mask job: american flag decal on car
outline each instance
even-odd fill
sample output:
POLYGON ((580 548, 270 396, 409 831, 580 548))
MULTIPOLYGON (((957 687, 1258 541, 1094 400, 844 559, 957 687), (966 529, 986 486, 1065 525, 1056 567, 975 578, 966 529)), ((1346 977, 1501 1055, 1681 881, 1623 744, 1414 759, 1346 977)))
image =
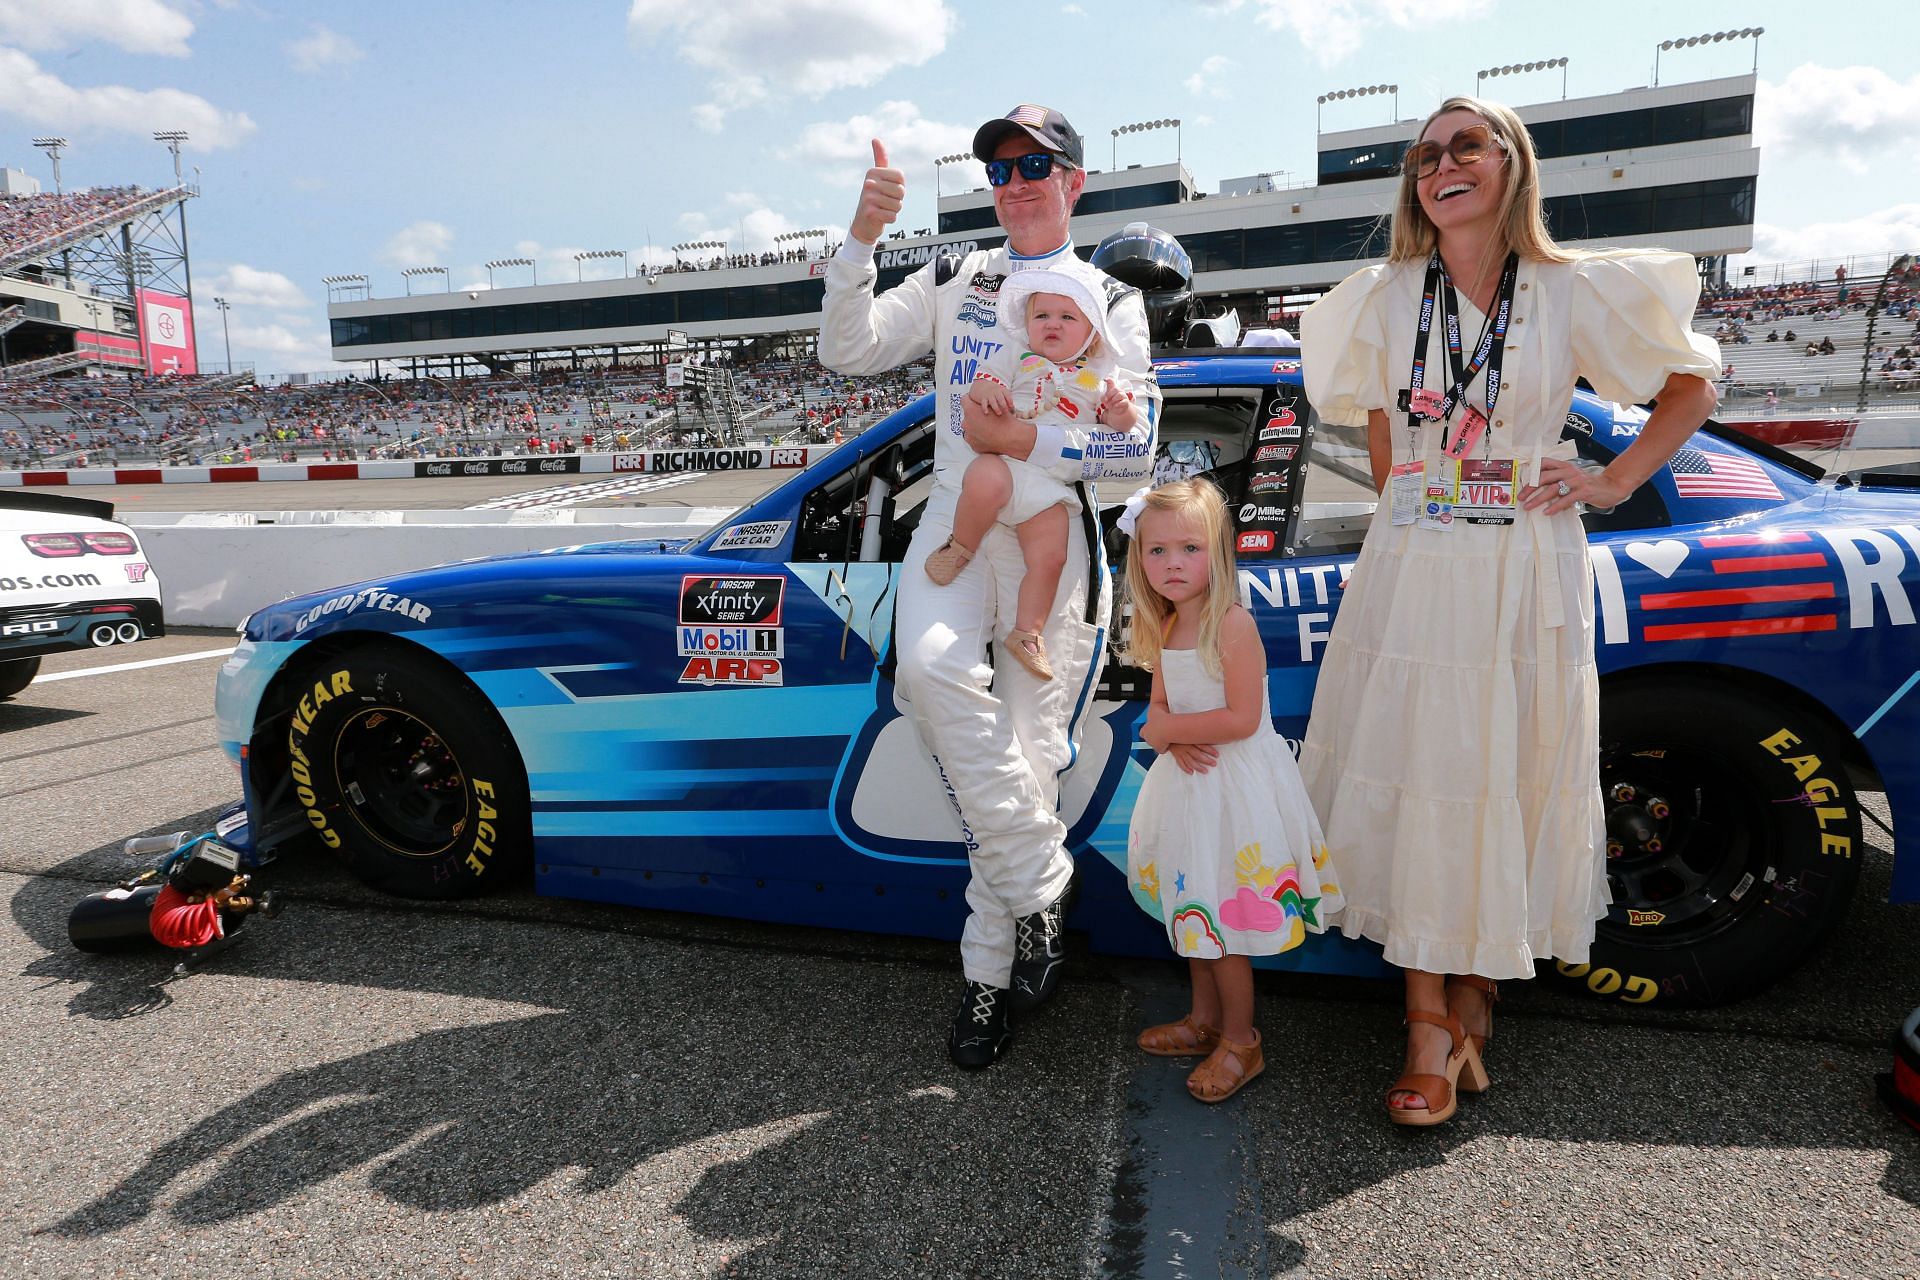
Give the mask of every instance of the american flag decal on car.
POLYGON ((1760 464, 1750 459, 1684 447, 1670 461, 1669 468, 1679 495, 1685 497, 1751 498, 1778 500, 1783 496, 1760 464))
POLYGON ((1838 628, 1837 591, 1832 557, 1805 532, 1711 535, 1699 538, 1698 547, 1710 553, 1707 561, 1716 579, 1729 585, 1678 591, 1650 591, 1640 595, 1644 640, 1654 642, 1833 631, 1838 628), (1711 617, 1734 607, 1750 614, 1756 606, 1783 606, 1785 611, 1773 617, 1711 617), (1765 585, 1742 585, 1743 575, 1769 574, 1765 585))

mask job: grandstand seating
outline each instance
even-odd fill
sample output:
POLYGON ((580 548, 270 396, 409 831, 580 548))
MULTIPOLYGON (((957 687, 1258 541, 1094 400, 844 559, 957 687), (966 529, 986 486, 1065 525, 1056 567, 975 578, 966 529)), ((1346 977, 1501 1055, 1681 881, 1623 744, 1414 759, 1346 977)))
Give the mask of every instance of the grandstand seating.
POLYGON ((187 195, 185 187, 152 192, 136 187, 113 187, 74 192, 0 199, 0 273, 37 261, 150 210, 160 208, 187 195))
MULTIPOLYGON (((266 388, 234 385, 227 377, 170 378, 131 382, 114 378, 0 384, 0 467, 55 467, 163 462, 269 461, 280 458, 476 456, 538 452, 609 451, 724 438, 725 414, 714 405, 702 414, 686 392, 666 389, 659 366, 553 372, 531 381, 509 376, 456 380, 346 381, 266 388)), ((769 360, 734 367, 734 385, 748 439, 819 441, 854 432, 930 387, 929 361, 855 384, 813 365, 769 360)))

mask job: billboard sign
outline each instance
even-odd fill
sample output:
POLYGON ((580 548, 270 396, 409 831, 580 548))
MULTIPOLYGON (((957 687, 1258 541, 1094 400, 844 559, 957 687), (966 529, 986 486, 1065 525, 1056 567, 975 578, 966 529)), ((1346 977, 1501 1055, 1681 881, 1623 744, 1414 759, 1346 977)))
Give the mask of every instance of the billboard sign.
POLYGON ((198 373, 190 306, 187 298, 151 289, 141 289, 138 294, 141 314, 141 329, 147 345, 149 373, 189 375, 198 373))

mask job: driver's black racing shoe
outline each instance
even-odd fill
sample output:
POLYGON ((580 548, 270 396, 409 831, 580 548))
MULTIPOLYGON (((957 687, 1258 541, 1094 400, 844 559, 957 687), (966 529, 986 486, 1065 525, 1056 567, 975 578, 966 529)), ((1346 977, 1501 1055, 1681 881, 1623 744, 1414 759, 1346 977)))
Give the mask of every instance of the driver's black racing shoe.
POLYGON ((1024 1013, 1038 1006, 1054 993, 1064 967, 1065 957, 1063 922, 1067 900, 1065 895, 1039 912, 1016 918, 1016 946, 1010 981, 1015 1012, 1024 1013))
POLYGON ((969 980, 965 985, 963 1000, 955 1018, 949 1041, 949 1056, 954 1065, 966 1070, 979 1070, 990 1066, 1006 1048, 1011 1039, 1009 992, 1005 989, 969 980))

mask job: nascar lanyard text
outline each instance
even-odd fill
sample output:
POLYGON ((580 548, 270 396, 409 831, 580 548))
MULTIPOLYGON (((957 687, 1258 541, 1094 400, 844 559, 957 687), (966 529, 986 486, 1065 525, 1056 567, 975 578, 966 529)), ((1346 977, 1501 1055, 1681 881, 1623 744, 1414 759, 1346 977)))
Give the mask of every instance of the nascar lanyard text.
MULTIPOLYGON (((1416 431, 1422 415, 1435 417, 1450 425, 1454 410, 1465 397, 1468 383, 1486 368, 1486 415, 1490 420, 1499 394, 1504 345, 1517 277, 1517 253, 1508 253, 1501 276, 1493 313, 1487 317, 1470 364, 1464 365, 1457 294, 1437 248, 1431 257, 1424 282, 1409 382, 1413 394, 1424 388, 1425 360, 1436 302, 1440 304, 1453 383, 1446 391, 1437 409, 1428 414, 1417 413, 1417 394, 1410 399, 1408 419, 1410 432, 1416 431)), ((1442 426, 1442 442, 1445 447, 1447 426, 1442 426)))

